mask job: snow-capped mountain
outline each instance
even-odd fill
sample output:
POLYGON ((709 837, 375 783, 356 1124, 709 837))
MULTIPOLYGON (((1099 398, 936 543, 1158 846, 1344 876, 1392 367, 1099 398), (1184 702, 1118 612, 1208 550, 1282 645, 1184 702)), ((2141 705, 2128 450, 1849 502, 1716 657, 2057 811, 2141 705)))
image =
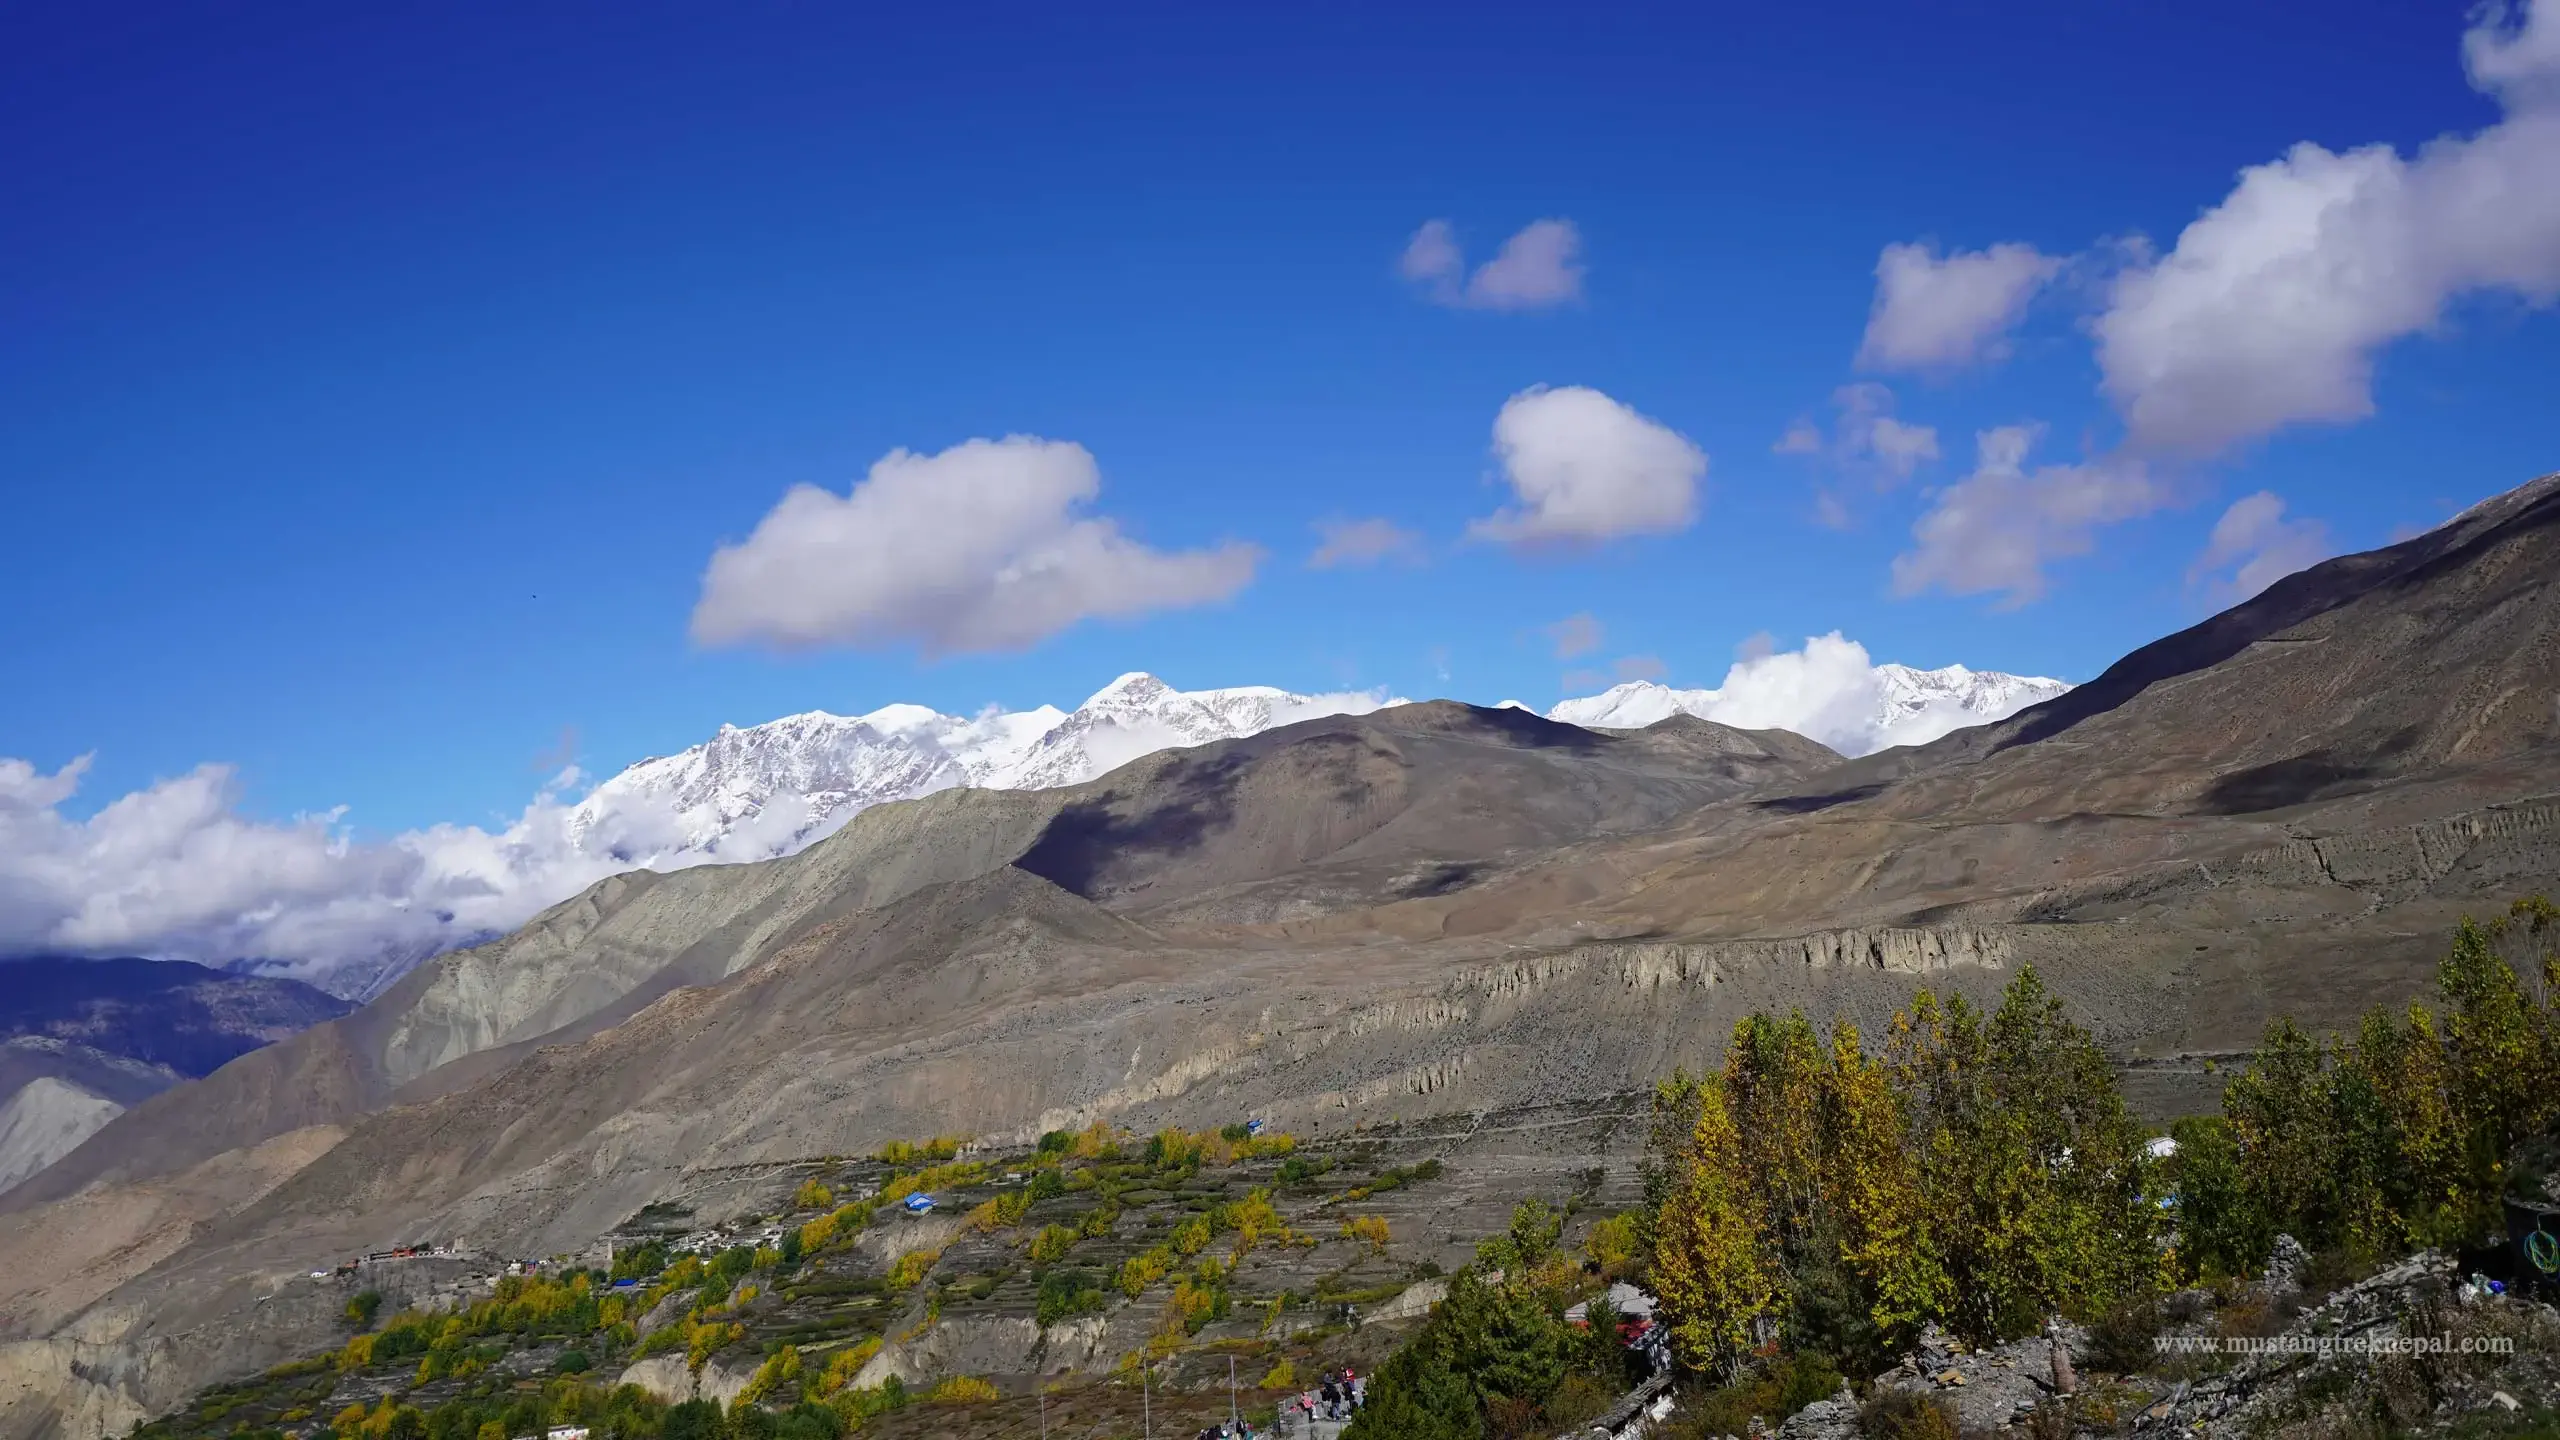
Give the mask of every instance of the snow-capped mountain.
POLYGON ((1848 641, 1840 664, 1826 664, 1818 639, 1806 651, 1737 664, 1719 689, 1676 689, 1648 681, 1619 684, 1596 696, 1561 701, 1547 712, 1550 719, 1596 728, 1641 728, 1682 713, 1743 728, 1786 728, 1808 736, 1851 756, 1895 746, 1924 743, 1957 729, 2000 719, 2073 688, 2061 680, 1970 669, 1959 664, 1928 671, 1897 664, 1867 665, 1864 652, 1848 641))
MULTIPOLYGON (((1130 673, 1113 681, 1070 712, 1051 706, 959 717, 900 703, 850 717, 816 710, 749 727, 726 726, 710 741, 671 756, 643 760, 598 785, 567 812, 566 840, 588 856, 634 866, 746 860, 788 853, 837 828, 865 808, 957 786, 1031 790, 1079 783, 1157 750, 1238 738, 1323 714, 1360 713, 1403 702, 1380 693, 1299 694, 1261 685, 1184 692, 1147 673, 1130 673)), ((1721 689, 1680 690, 1641 681, 1553 706, 1549 718, 1601 728, 1640 728, 1680 712, 1747 727, 1793 728, 1851 754, 1928 739, 1963 725, 1985 723, 2070 688, 2060 681, 1951 667, 1927 672, 1900 665, 1843 665, 1806 676, 1768 671, 1767 666, 1819 663, 1819 641, 1802 653, 1740 664, 1721 689)))
MULTIPOLYGON (((316 825, 265 832, 264 845, 304 858, 286 871, 343 877, 315 895, 262 901, 256 916, 190 943, 217 954, 259 957, 230 963, 242 973, 293 975, 358 1002, 381 992, 424 957, 501 934, 601 879, 636 868, 666 870, 792 854, 871 806, 958 786, 1043 789, 1093 778, 1152 751, 1241 737, 1309 718, 1404 703, 1381 692, 1311 695, 1258 686, 1182 692, 1147 674, 1117 678, 1070 712, 1052 706, 955 716, 907 703, 849 716, 815 711, 720 733, 678 754, 641 761, 578 795, 574 770, 545 787, 519 816, 500 826, 436 825, 368 846, 316 825)), ((1746 728, 1786 728, 1852 754, 1931 739, 1959 726, 1988 722, 2069 688, 2059 681, 1950 667, 1932 672, 1872 663, 1862 647, 1836 634, 1810 638, 1799 651, 1754 654, 1733 665, 1717 689, 1681 690, 1640 682, 1553 706, 1554 719, 1599 727, 1641 727, 1680 712, 1746 728)))
POLYGON ((1264 686, 1180 692, 1150 674, 1124 674, 1069 713, 1051 706, 957 718, 917 705, 892 705, 850 718, 817 710, 746 728, 727 726, 713 739, 675 755, 642 761, 596 786, 568 815, 568 836, 580 849, 634 864, 662 863, 671 855, 742 860, 787 853, 836 828, 866 807, 954 787, 1049 788, 1088 780, 1152 751, 1240 737, 1319 715, 1365 712, 1402 701, 1374 693, 1304 695, 1264 686))
MULTIPOLYGON (((1887 662, 1874 668, 1885 697, 1885 708, 1878 714, 1882 729, 1889 731, 1932 716, 1959 715, 1969 717, 1946 729, 1986 723, 2058 696, 2074 687, 2058 679, 1968 669, 1961 664, 1925 671, 1887 662)), ((1923 743, 1898 738, 1893 744, 1923 743)))

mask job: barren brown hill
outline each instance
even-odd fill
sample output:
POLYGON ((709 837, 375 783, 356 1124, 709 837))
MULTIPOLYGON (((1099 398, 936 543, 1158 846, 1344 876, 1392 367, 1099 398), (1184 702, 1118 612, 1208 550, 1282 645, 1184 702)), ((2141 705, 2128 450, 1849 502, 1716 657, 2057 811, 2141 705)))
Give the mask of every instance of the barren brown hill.
MULTIPOLYGON (((2552 884, 2560 865, 2560 718, 2551 689, 2560 612, 2560 477, 2502 497, 2407 545, 2330 562, 2127 658, 2090 685, 1998 725, 1850 763, 1796 737, 1680 721, 1633 734, 1588 732, 1523 713, 1432 703, 1148 758, 1080 788, 1033 794, 955 792, 873 811, 793 860, 610 881, 499 943, 444 958, 360 1013, 136 1109, 26 1188, 0 1242, 71 1224, 141 1184, 291 1131, 307 1137, 289 1177, 262 1162, 218 1205, 192 1177, 185 1242, 40 1281, 51 1318, 0 1337, 0 1436, 154 1412, 206 1382, 301 1354, 326 1320, 256 1303, 282 1277, 364 1247, 432 1236, 513 1254, 579 1251, 620 1219, 723 1165, 862 1151, 892 1136, 956 1130, 1015 1139, 1101 1117, 1140 1127, 1263 1115, 1297 1131, 1598 1095, 1710 1058, 1734 1015, 1760 1005, 1879 1016, 1921 982, 1978 990, 2032 960, 2129 1061, 2239 1047, 2278 1009, 2324 1020, 2411 990, 2452 918, 2552 884)), ((2152 1100, 2181 1103, 2172 1062, 2152 1100)))

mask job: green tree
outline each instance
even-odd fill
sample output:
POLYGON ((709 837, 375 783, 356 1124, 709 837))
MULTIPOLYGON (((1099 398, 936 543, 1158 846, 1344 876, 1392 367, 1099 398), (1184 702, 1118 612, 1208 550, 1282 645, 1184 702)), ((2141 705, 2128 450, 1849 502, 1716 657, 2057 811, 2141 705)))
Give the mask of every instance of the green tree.
POLYGON ((1451 1362, 1443 1329, 1435 1322, 1398 1350, 1372 1376, 1366 1388, 1366 1401, 1344 1432, 1344 1440, 1480 1440, 1485 1430, 1474 1388, 1451 1362))
POLYGON ((777 1427, 774 1417, 758 1405, 751 1403, 740 1403, 731 1407, 725 1418, 724 1431, 727 1440, 775 1440, 777 1427))
POLYGON ((2231 1125, 2222 1116, 2193 1116, 2174 1121, 2170 1132, 2177 1146, 2168 1178, 2176 1195, 2177 1258, 2184 1274, 2200 1280, 2240 1277, 2250 1272, 2271 1252, 2275 1230, 2245 1178, 2231 1125))
POLYGON ((1566 1370, 1569 1336, 1561 1318, 1535 1289, 1516 1276, 1499 1285, 1486 1283, 1469 1268, 1454 1277, 1438 1315, 1452 1363, 1468 1378, 1482 1405, 1505 1399, 1541 1405, 1561 1383, 1566 1370))
POLYGON ((663 1440, 723 1440, 723 1416, 717 1402, 695 1399, 669 1406, 664 1413, 660 1429, 663 1440))

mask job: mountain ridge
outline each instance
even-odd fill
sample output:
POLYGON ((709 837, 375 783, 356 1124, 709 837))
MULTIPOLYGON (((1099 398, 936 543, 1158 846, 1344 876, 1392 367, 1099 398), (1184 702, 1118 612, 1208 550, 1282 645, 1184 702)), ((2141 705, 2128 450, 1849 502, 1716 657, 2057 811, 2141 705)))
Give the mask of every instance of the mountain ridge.
MULTIPOLYGON (((1071 712, 1050 705, 962 717, 900 702, 852 716, 811 709, 752 726, 724 725, 714 738, 671 755, 646 758, 601 781, 572 809, 569 830, 582 844, 592 838, 636 865, 666 853, 753 860, 791 852, 873 805, 922 796, 944 788, 1042 789, 1082 783, 1147 753, 1254 735, 1292 722, 1332 714, 1358 715, 1414 702, 1381 691, 1304 694, 1261 685, 1180 691, 1152 674, 1133 670, 1105 685, 1071 712), (654 811, 673 823, 615 832, 616 821, 654 811)), ((1935 670, 1880 664, 1868 714, 1881 730, 1924 716, 1939 727, 1987 723, 2070 688, 2065 682, 1951 665, 1935 670)), ((1607 728, 1640 728, 1679 712, 1718 722, 1716 690, 1675 690, 1650 682, 1637 682, 1551 707, 1545 718, 1607 728)), ((1749 730, 1787 727, 1729 721, 1749 730)))

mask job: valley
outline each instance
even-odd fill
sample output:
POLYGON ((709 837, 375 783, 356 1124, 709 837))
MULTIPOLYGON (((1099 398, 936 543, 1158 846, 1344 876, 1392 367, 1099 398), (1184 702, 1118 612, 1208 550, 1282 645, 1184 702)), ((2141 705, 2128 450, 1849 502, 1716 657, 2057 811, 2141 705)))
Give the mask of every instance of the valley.
POLYGON ((976 1173, 923 1220, 868 1217, 834 1278, 762 1295, 734 1317, 746 1355, 793 1333, 824 1349, 886 1335, 870 1383, 994 1376, 1015 1396, 1056 1367, 1092 1381, 1158 1332, 1173 1290, 1045 1338, 1022 1248, 1051 1225, 1082 1230, 1099 1203, 1078 1190, 1043 1196, 1003 1231, 943 1232, 1033 1168, 1043 1136, 1103 1131, 1119 1149, 1257 1118, 1337 1176, 1292 1191, 1273 1155, 1127 1185, 1121 1216, 1071 1265, 1116 1274, 1167 1232, 1264 1191, 1284 1226, 1315 1245, 1254 1244, 1202 1346, 1250 1341, 1267 1364, 1297 1353, 1239 1316, 1285 1293, 1390 1302, 1467 1252, 1525 1197, 1623 1206, 1636 1178, 1625 1106, 1676 1067, 1710 1069, 1743 1014, 1794 1010, 1879 1027, 1921 987, 1986 1002, 2030 964, 2131 1078, 2136 1103, 2157 1120, 2212 1104, 2207 1058, 2248 1049, 2274 1014, 2329 1028, 2426 988, 2454 923, 2560 886, 2560 477, 2549 477, 2392 548, 2322 563, 2011 718, 1855 758, 1798 736, 1673 715, 1633 730, 1439 701, 1324 716, 1136 759, 1080 783, 1036 790, 957 786, 867 809, 796 855, 608 878, 502 939, 435 958, 366 1004, 132 1106, 0 1202, 0 1437, 97 1440, 343 1342, 345 1295, 308 1277, 353 1255, 429 1237, 477 1254, 592 1264, 649 1213, 697 1227, 806 1225, 790 1198, 805 1182, 853 1196, 889 1173, 845 1160, 923 1135, 965 1136, 976 1173), (1325 1227, 1355 1180, 1432 1160, 1439 1173, 1377 1202, 1393 1240, 1382 1256, 1325 1227))

